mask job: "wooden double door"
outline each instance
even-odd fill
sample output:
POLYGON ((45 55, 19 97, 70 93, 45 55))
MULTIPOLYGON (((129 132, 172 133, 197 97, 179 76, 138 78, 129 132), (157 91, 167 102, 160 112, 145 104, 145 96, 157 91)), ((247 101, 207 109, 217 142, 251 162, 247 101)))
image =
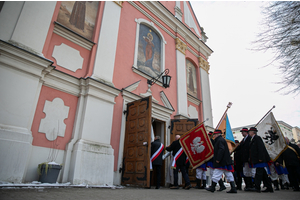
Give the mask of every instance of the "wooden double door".
MULTIPOLYGON (((152 119, 151 115, 152 109, 152 100, 151 96, 127 104, 127 108, 126 123, 124 143, 123 160, 121 182, 122 185, 130 184, 129 185, 145 187, 150 187, 150 165, 151 143, 151 127, 152 119)), ((187 119, 183 120, 171 120, 171 126, 170 137, 172 143, 175 139, 175 135, 182 135, 199 123, 198 120, 192 119, 187 119)), ((192 177, 193 175, 189 169, 189 174, 191 174, 191 181, 193 181, 192 177)), ((163 180, 165 173, 162 173, 163 180)), ((165 167, 162 167, 163 172, 164 171, 165 167)))

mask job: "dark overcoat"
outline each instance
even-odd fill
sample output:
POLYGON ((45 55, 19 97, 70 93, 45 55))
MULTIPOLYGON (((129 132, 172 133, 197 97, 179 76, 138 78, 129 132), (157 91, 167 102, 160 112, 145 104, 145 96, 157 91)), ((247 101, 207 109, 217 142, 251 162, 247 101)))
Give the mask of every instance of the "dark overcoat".
POLYGON ((289 143, 289 147, 290 145, 295 151, 291 150, 293 149, 288 148, 281 154, 277 161, 282 164, 284 163, 282 162, 284 159, 285 165, 286 166, 295 166, 300 167, 300 162, 295 152, 296 151, 300 157, 300 150, 298 146, 294 144, 289 143))
MULTIPOLYGON (((173 142, 170 146, 166 147, 166 150, 169 151, 173 151, 172 156, 173 154, 173 158, 179 150, 180 150, 181 146, 179 142, 179 140, 177 140, 173 142)), ((185 165, 186 159, 186 154, 184 152, 183 150, 183 152, 179 158, 177 159, 176 164, 178 166, 180 166, 185 165)))
POLYGON ((221 135, 216 138, 215 137, 214 144, 214 153, 213 166, 214 168, 218 168, 229 165, 232 165, 232 160, 230 156, 230 154, 226 140, 225 140, 221 135), (219 161, 219 163, 215 162, 218 161, 219 161))
POLYGON ((269 155, 266 149, 263 141, 261 137, 257 135, 254 135, 250 143, 249 147, 249 151, 250 163, 255 164, 262 163, 266 163, 270 161, 271 160, 269 155), (260 160, 262 161, 259 161, 260 160))
MULTIPOLYGON (((161 143, 159 139, 154 140, 151 144, 151 158, 153 154, 158 150, 161 145, 161 143)), ((158 156, 152 163, 152 165, 162 165, 162 160, 163 162, 162 158, 163 152, 162 150, 161 152, 158 156)))

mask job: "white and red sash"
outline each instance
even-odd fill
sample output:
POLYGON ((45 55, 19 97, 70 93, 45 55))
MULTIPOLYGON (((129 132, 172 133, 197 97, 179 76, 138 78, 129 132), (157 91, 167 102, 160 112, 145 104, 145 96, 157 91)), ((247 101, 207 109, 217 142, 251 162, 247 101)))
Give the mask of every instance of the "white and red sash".
POLYGON ((181 147, 179 150, 175 155, 172 163, 172 167, 175 168, 176 168, 176 162, 178 158, 182 155, 183 151, 183 150, 181 147))
POLYGON ((163 150, 164 149, 164 145, 161 143, 160 147, 158 149, 152 156, 150 159, 150 170, 152 170, 152 163, 160 154, 163 150))

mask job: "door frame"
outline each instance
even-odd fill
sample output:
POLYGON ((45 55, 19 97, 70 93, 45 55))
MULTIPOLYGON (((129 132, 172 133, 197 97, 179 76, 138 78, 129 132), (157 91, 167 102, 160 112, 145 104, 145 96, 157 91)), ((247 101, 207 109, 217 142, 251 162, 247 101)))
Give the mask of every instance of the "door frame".
MULTIPOLYGON (((171 120, 171 116, 175 110, 174 111, 173 107, 168 105, 164 106, 157 103, 152 100, 152 108, 151 115, 152 117, 165 123, 164 132, 165 130, 165 140, 164 145, 170 143, 170 136, 169 138, 170 132, 167 130, 171 130, 168 127, 170 126, 171 120)), ((121 131, 120 136, 119 150, 118 157, 117 171, 114 171, 114 182, 121 184, 122 172, 123 156, 124 148, 124 144, 126 125, 126 114, 122 113, 121 131)), ((121 93, 123 98, 123 108, 122 112, 127 110, 127 104, 140 99, 144 98, 125 89, 123 89, 121 93)), ((165 94, 161 91, 161 97, 165 99, 166 98, 165 94)), ((170 164, 167 162, 165 162, 165 166, 167 166, 170 164)), ((150 179, 149 182, 150 184, 150 179)))

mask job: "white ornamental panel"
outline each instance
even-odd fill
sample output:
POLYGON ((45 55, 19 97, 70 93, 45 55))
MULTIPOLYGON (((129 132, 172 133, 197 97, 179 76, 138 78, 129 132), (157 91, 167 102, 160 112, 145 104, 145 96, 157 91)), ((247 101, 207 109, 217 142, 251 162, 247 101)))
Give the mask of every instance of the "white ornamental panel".
POLYGON ((63 100, 59 98, 55 98, 52 102, 46 100, 43 111, 46 115, 46 117, 42 119, 39 128, 39 132, 44 133, 46 134, 46 138, 50 141, 56 140, 57 136, 64 137, 66 128, 66 123, 65 125, 64 121, 68 116, 69 111, 69 107, 64 105, 64 101, 63 100))

